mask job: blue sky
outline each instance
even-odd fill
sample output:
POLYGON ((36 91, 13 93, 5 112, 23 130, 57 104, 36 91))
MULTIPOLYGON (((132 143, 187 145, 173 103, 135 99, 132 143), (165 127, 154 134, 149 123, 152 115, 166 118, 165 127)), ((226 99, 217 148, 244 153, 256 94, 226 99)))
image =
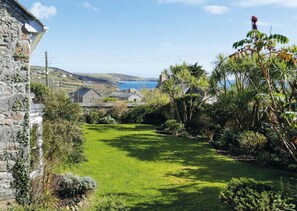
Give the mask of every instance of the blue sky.
POLYGON ((208 72, 212 72, 212 64, 219 53, 231 54, 234 50, 231 45, 236 41, 242 39, 251 28, 250 21, 251 16, 256 15, 259 19, 259 30, 269 33, 272 25, 272 33, 278 33, 289 37, 291 44, 295 44, 297 40, 297 0, 227 0, 221 1, 211 0, 84 0, 19 0, 24 6, 30 10, 50 29, 35 50, 31 60, 31 64, 44 65, 44 52, 48 50, 50 66, 62 68, 72 72, 111 73, 121 73, 147 77, 157 77, 161 71, 173 64, 177 64, 182 62, 193 63, 197 62, 205 68, 208 72))

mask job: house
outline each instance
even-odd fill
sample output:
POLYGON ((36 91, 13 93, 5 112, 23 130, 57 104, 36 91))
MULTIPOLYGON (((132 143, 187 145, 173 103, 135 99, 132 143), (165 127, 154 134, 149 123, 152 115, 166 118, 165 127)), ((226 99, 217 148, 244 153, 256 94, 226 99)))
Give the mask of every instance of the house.
POLYGON ((124 92, 137 94, 139 96, 142 98, 143 97, 142 93, 138 90, 134 88, 130 88, 124 91, 124 92))
POLYGON ((75 102, 83 104, 97 104, 101 102, 102 101, 102 97, 98 92, 93 89, 85 87, 81 87, 76 91, 75 92, 70 94, 71 97, 73 102, 75 102))
POLYGON ((116 91, 118 92, 113 92, 110 97, 119 99, 120 100, 125 101, 136 102, 138 103, 142 101, 142 96, 138 95, 137 93, 121 91, 116 91))
MULTIPOLYGON (((30 80, 30 69, 29 60, 32 52, 47 30, 47 28, 16 0, 0 0, 0 91, 0 152, 1 156, 0 163, 0 210, 9 201, 14 200, 16 196, 16 192, 11 185, 13 181, 25 175, 29 175, 30 133, 30 92, 29 88, 30 80), (11 169, 20 165, 24 167, 20 170, 12 174, 11 169)), ((27 189, 20 188, 17 192, 27 194, 27 189)))

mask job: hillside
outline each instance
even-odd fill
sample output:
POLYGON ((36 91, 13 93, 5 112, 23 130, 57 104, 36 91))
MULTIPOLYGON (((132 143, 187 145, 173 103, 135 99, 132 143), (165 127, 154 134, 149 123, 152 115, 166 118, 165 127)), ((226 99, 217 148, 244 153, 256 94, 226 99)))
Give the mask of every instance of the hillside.
MULTIPOLYGON (((83 86, 89 87, 98 90, 101 92, 111 92, 116 89, 116 84, 120 81, 131 81, 154 80, 158 80, 153 78, 143 78, 124 74, 110 73, 105 74, 101 73, 72 73, 68 71, 59 68, 53 67, 49 67, 49 83, 50 87, 57 89, 61 89, 67 92, 71 92, 77 89, 78 87, 83 86)), ((46 83, 45 68, 40 66, 31 66, 31 81, 40 83, 44 84, 46 83)))
MULTIPOLYGON (((53 67, 49 67, 49 86, 55 89, 61 89, 65 91, 66 92, 71 92, 77 89, 78 87, 83 86, 89 87, 98 90, 100 90, 100 92, 112 91, 112 90, 116 89, 115 84, 108 80, 106 80, 102 78, 97 78, 89 76, 83 76, 61 69, 53 67)), ((46 79, 44 67, 36 66, 31 66, 31 80, 32 82, 36 82, 44 84, 46 83, 46 79)))

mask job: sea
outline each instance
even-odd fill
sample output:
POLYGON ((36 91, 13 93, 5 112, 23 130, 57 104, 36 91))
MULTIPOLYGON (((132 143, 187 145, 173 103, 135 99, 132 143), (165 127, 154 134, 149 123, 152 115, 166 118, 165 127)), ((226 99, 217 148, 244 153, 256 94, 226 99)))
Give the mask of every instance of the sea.
POLYGON ((121 90, 126 90, 132 88, 139 90, 144 89, 155 89, 158 84, 158 82, 156 81, 121 81, 117 83, 118 88, 121 90))

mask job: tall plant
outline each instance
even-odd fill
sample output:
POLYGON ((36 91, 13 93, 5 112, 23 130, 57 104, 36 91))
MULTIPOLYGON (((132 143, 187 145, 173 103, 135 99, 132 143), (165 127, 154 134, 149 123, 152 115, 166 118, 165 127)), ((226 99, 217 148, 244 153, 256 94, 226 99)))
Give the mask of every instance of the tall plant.
POLYGON ((208 85, 208 79, 205 70, 197 64, 191 65, 184 63, 181 65, 170 66, 170 68, 164 71, 167 78, 161 86, 161 90, 169 95, 172 108, 175 114, 178 121, 181 121, 187 125, 191 119, 196 110, 200 107, 205 100, 204 96, 205 94, 205 90, 208 85))
POLYGON ((237 63, 243 61, 249 62, 252 65, 249 72, 243 72, 248 81, 254 88, 257 93, 257 96, 267 109, 265 110, 270 126, 274 128, 278 136, 293 159, 297 162, 297 149, 295 141, 297 133, 296 113, 291 111, 296 111, 297 93, 297 58, 296 60, 297 47, 295 46, 288 47, 283 45, 288 43, 289 39, 283 35, 273 34, 269 36, 257 30, 248 31, 246 38, 238 42, 234 43, 233 47, 238 50, 229 59, 237 63), (258 74, 258 79, 256 82, 253 74, 253 70, 259 71, 254 73, 258 74), (257 83, 263 84, 261 89, 257 83))

